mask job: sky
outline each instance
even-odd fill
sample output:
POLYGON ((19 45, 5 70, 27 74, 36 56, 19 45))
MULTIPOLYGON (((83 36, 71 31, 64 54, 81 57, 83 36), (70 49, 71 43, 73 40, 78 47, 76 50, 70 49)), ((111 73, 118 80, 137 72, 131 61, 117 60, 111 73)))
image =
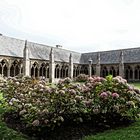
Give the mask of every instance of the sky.
POLYGON ((89 52, 109 50, 128 48, 140 47, 140 0, 0 0, 0 33, 4 35, 29 41, 52 46, 61 45, 65 49, 71 50, 79 52, 89 52))

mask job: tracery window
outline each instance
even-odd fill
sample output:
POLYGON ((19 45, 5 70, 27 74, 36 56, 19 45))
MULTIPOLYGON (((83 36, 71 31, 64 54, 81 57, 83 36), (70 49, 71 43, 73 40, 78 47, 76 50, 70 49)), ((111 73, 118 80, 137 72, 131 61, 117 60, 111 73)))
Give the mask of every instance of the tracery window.
POLYGON ((20 65, 18 61, 16 59, 12 64, 10 68, 10 76, 14 77, 15 76, 19 74, 20 74, 20 65))
POLYGON ((104 66, 102 70, 102 76, 105 77, 109 74, 108 73, 107 67, 104 66))
POLYGON ((55 67, 55 78, 60 78, 60 65, 57 64, 55 67))
POLYGON ((135 74, 135 78, 136 80, 140 79, 140 66, 139 65, 135 67, 135 72, 134 70, 135 74))
POLYGON ((0 74, 7 77, 8 75, 8 68, 7 61, 3 59, 0 63, 0 74))
POLYGON ((32 65, 31 70, 31 76, 36 77, 40 76, 38 74, 39 70, 38 67, 38 63, 36 62, 32 65))
POLYGON ((110 69, 109 74, 111 74, 114 78, 117 74, 117 73, 114 67, 112 66, 110 69))
POLYGON ((60 78, 64 78, 68 77, 68 68, 70 68, 66 65, 65 67, 64 64, 61 68, 60 78))
POLYGON ((129 79, 133 79, 133 71, 131 67, 132 66, 127 66, 125 72, 125 78, 129 80, 129 79))
POLYGON ((46 68, 45 63, 42 63, 39 71, 39 76, 46 77, 46 68))

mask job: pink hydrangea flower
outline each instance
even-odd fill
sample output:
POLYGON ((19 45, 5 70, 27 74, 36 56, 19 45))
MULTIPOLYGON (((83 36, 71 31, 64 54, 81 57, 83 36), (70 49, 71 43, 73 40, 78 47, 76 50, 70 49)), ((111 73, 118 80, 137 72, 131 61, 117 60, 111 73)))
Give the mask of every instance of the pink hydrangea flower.
POLYGON ((119 94, 117 93, 112 93, 112 97, 115 98, 119 98, 119 94))
POLYGON ((105 92, 102 92, 100 95, 101 98, 107 98, 108 96, 109 95, 105 92))

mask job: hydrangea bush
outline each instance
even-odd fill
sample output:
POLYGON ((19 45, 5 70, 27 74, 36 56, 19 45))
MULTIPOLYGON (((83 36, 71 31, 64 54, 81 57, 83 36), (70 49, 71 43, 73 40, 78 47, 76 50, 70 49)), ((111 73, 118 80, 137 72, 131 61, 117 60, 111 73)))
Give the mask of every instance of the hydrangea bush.
POLYGON ((71 79, 67 78, 63 80, 60 80, 58 84, 54 87, 49 86, 44 80, 36 80, 29 77, 24 76, 19 78, 9 78, 1 84, 1 90, 3 93, 6 103, 10 109, 10 112, 14 112, 19 119, 20 117, 21 123, 26 123, 26 128, 33 130, 40 131, 44 128, 49 129, 47 130, 52 130, 61 125, 70 122, 78 123, 87 122, 91 121, 91 123, 104 124, 109 121, 114 124, 124 119, 134 120, 138 117, 140 104, 140 90, 136 88, 129 85, 126 80, 119 76, 113 78, 112 76, 108 76, 105 78, 95 76, 93 77, 88 77, 85 82, 81 84, 73 82, 71 79))

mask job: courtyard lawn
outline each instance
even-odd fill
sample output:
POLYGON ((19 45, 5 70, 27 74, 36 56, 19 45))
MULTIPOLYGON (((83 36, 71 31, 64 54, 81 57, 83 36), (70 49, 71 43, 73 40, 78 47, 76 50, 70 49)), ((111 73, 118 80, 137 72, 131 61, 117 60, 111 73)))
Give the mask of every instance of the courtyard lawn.
POLYGON ((140 138, 140 120, 138 120, 138 121, 131 125, 131 126, 123 128, 119 128, 114 130, 108 130, 102 133, 98 133, 97 135, 88 136, 83 139, 84 140, 139 140, 140 138))
POLYGON ((140 83, 138 82, 134 82, 136 83, 130 83, 130 84, 135 86, 139 88, 140 88, 140 83))
POLYGON ((0 120, 0 140, 28 140, 27 137, 17 132, 12 129, 8 128, 5 123, 0 120))

